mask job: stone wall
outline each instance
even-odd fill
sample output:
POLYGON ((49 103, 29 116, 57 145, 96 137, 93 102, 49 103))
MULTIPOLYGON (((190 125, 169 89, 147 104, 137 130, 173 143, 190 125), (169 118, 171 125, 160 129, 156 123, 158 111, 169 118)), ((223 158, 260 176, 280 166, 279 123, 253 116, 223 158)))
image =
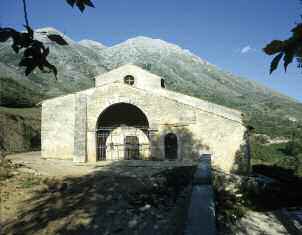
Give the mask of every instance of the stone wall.
POLYGON ((42 103, 42 116, 41 131, 42 157, 47 158, 69 159, 73 159, 74 153, 74 147, 75 125, 75 96, 76 95, 73 94, 47 100, 42 103))
MULTIPOLYGON (((151 141, 152 158, 165 159, 164 139, 165 135, 171 132, 176 134, 178 139, 178 159, 189 158, 196 159, 202 152, 209 152, 213 154, 213 164, 227 171, 231 170, 235 160, 235 154, 243 142, 243 137, 245 129, 241 122, 236 120, 240 113, 236 111, 232 121, 231 110, 227 109, 228 113, 224 117, 222 111, 218 114, 213 112, 207 111, 182 103, 182 97, 181 93, 177 99, 167 98, 147 91, 122 84, 115 83, 110 85, 96 88, 94 92, 88 97, 87 110, 87 127, 92 139, 95 134, 96 123, 100 114, 107 108, 116 103, 130 103, 138 107, 144 112, 148 119, 150 126, 154 131, 151 141)), ((96 159, 95 144, 88 143, 88 159, 96 159)))

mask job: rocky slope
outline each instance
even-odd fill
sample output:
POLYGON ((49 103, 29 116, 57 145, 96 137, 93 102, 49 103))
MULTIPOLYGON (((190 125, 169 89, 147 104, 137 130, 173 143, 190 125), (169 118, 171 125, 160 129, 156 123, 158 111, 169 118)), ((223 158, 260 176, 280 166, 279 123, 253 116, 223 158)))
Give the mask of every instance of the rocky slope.
POLYGON ((173 90, 204 99, 226 106, 239 109, 249 114, 251 118, 251 124, 255 126, 258 132, 270 135, 288 135, 294 123, 292 120, 302 120, 302 104, 290 98, 247 79, 244 79, 222 70, 195 55, 189 51, 164 41, 145 37, 136 37, 111 47, 107 47, 98 42, 87 40, 76 42, 54 28, 43 28, 35 31, 35 37, 50 47, 49 61, 57 66, 59 73, 57 83, 52 74, 43 74, 38 70, 26 78, 23 74, 23 68, 18 67, 20 56, 13 53, 9 43, 0 43, 0 65, 1 105, 9 107, 29 107, 45 98, 52 97, 92 87, 94 83, 94 76, 118 67, 124 64, 131 63, 138 65, 164 78, 168 88, 173 90), (60 46, 48 40, 46 34, 53 33, 62 35, 70 45, 60 46))

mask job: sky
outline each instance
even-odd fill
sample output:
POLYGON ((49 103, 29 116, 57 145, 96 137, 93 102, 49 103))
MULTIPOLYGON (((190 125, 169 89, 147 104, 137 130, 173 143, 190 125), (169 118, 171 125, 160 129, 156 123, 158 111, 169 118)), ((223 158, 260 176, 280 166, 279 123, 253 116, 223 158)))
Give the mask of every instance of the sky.
MULTIPOLYGON (((269 76, 269 68, 272 57, 267 56, 262 52, 262 48, 273 39, 285 39, 291 36, 290 31, 300 19, 302 12, 302 4, 297 0, 180 0, 155 0, 151 1, 137 0, 112 0, 108 1, 102 0, 92 0, 97 8, 87 8, 83 14, 77 9, 73 9, 63 0, 27 0, 29 15, 29 21, 33 28, 38 28, 51 26, 66 34, 74 40, 89 39, 98 41, 107 46, 111 46, 137 36, 144 36, 161 39, 179 45, 224 70, 245 78, 251 79, 294 98, 302 102, 302 70, 297 69, 296 63, 291 63, 286 74, 281 64, 274 74, 269 76)), ((0 26, 21 29, 24 22, 22 0, 0 0, 0 26)))

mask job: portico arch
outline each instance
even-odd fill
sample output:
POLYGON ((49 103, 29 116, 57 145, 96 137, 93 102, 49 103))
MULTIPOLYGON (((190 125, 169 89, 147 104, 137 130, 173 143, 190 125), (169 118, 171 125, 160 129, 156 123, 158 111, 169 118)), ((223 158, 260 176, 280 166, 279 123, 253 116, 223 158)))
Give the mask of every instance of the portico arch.
MULTIPOLYGON (((97 160, 108 160, 105 155, 108 154, 108 148, 111 148, 111 152, 116 150, 119 151, 122 149, 129 149, 135 146, 127 146, 128 148, 122 145, 121 138, 126 140, 137 135, 138 139, 142 139, 141 135, 145 135, 144 139, 148 139, 149 122, 147 117, 143 111, 135 105, 128 103, 120 102, 122 103, 115 103, 108 107, 99 115, 96 126, 96 148, 97 160), (131 132, 127 131, 131 127, 131 132), (119 131, 112 131, 117 129, 117 127, 119 131), (112 138, 109 141, 108 138, 112 138)), ((141 144, 136 142, 137 151, 142 151, 141 144)), ((117 159, 108 159, 111 160, 117 160, 126 159, 122 152, 122 157, 117 159)), ((146 143, 144 143, 144 149, 146 149, 146 143)), ((146 155, 142 153, 138 155, 146 155)), ((131 145, 128 142, 127 145, 131 145)))

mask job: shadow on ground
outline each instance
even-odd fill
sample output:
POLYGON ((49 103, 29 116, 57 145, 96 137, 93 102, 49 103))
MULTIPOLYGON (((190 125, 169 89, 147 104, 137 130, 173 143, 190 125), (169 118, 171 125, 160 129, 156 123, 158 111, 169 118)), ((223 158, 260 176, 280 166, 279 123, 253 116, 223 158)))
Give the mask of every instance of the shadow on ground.
POLYGON ((280 218, 278 211, 285 207, 302 207, 301 178, 296 177, 293 171, 274 166, 256 165, 253 168, 253 175, 249 176, 241 176, 233 174, 227 174, 214 168, 214 179, 213 184, 215 192, 217 226, 218 234, 289 234, 288 227, 280 218))
POLYGON ((4 234, 90 234, 181 234, 184 224, 188 200, 190 193, 190 185, 195 168, 191 166, 186 166, 171 168, 133 167, 123 166, 122 162, 108 166, 106 170, 99 171, 80 177, 65 178, 64 180, 46 179, 42 188, 34 192, 34 196, 28 200, 24 201, 17 218, 6 223, 3 228, 4 234))
POLYGON ((270 177, 267 179, 263 179, 263 186, 258 188, 260 190, 249 190, 249 199, 257 210, 261 211, 274 210, 280 209, 286 207, 302 207, 302 190, 301 192, 302 185, 302 178, 295 175, 294 170, 290 169, 286 169, 278 166, 262 165, 253 165, 253 175, 258 176, 270 177))

